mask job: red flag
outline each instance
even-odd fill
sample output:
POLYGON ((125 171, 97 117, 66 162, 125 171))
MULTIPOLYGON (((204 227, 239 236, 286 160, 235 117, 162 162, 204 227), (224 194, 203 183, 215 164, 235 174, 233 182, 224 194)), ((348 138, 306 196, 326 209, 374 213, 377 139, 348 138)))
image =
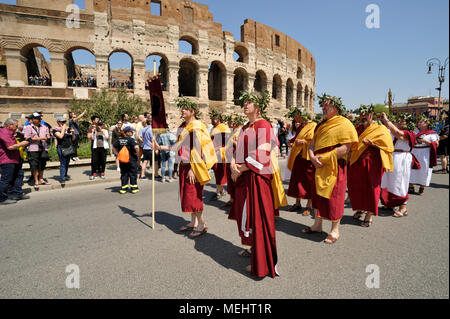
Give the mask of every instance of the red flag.
POLYGON ((152 129, 153 133, 159 134, 167 132, 167 128, 166 115, 162 87, 161 82, 159 76, 151 78, 148 82, 148 86, 150 95, 151 110, 152 118, 152 129))

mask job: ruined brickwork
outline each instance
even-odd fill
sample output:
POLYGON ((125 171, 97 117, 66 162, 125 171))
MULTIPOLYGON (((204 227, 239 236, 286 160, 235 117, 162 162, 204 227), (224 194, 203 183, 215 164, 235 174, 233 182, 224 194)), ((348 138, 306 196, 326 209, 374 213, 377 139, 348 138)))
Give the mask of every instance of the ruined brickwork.
POLYGON ((34 101, 45 101, 43 94, 50 95, 47 102, 39 108, 52 119, 52 112, 64 113, 68 106, 62 107, 64 99, 71 99, 70 93, 79 96, 92 96, 96 89, 85 89, 88 93, 75 93, 82 90, 68 88, 68 75, 80 72, 84 67, 73 65, 71 54, 74 50, 83 49, 90 51, 95 57, 95 72, 98 89, 108 87, 112 75, 109 66, 109 57, 115 52, 125 52, 131 57, 132 65, 131 76, 134 88, 130 92, 148 100, 145 84, 149 75, 145 68, 145 59, 151 55, 158 55, 162 58, 159 70, 164 81, 164 93, 171 125, 178 121, 179 114, 172 101, 180 95, 192 96, 201 106, 202 113, 206 116, 208 107, 217 108, 228 113, 241 112, 240 108, 234 104, 234 100, 243 89, 269 90, 273 96, 268 115, 272 118, 282 118, 289 106, 304 107, 312 113, 314 109, 315 83, 315 61, 310 52, 294 39, 270 27, 249 19, 241 26, 240 42, 229 32, 223 30, 221 24, 213 21, 213 16, 206 5, 180 0, 85 0, 85 10, 80 11, 78 26, 67 25, 67 20, 74 13, 65 11, 73 0, 17 0, 17 6, 0 4, 0 50, 4 50, 4 56, 6 60, 8 88, 0 89, 0 121, 13 112, 27 114, 34 110, 28 105, 35 105, 34 101), (30 88, 27 81, 30 50, 36 51, 36 46, 42 46, 50 52, 49 70, 52 80, 51 88, 30 88), (192 54, 179 53, 179 40, 188 41, 192 46, 192 54), (160 4, 160 16, 151 11, 152 2, 160 4), (233 55, 237 53, 239 58, 236 62, 233 55), (51 93, 57 89, 58 93, 51 93))

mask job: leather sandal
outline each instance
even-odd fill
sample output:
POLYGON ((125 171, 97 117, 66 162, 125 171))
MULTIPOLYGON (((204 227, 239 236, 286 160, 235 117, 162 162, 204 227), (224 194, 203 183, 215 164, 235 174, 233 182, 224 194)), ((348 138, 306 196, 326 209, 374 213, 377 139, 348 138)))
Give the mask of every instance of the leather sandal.
POLYGON ((370 227, 372 225, 373 221, 371 220, 366 220, 362 221, 360 225, 363 227, 370 227))
POLYGON ((361 218, 364 213, 360 211, 358 211, 353 215, 353 219, 358 220, 361 218))
POLYGON ((237 254, 240 256, 243 257, 251 257, 251 251, 249 249, 245 249, 241 251, 237 254))
POLYGON ((184 232, 184 231, 193 230, 194 228, 194 226, 190 226, 187 225, 183 226, 179 229, 179 231, 184 232))
POLYGON ((196 238, 206 233, 207 233, 208 228, 206 227, 204 227, 202 231, 196 230, 194 229, 192 233, 189 234, 189 237, 194 238, 196 238))
POLYGON ((304 234, 312 234, 317 233, 321 233, 324 231, 314 231, 310 228, 312 227, 308 227, 303 229, 300 231, 304 234))

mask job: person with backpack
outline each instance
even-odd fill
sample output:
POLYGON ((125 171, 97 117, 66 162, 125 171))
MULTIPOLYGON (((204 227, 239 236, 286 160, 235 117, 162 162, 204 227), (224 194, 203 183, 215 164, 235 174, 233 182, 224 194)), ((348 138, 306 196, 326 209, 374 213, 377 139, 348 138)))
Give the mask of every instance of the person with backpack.
POLYGON ((121 177, 121 188, 119 192, 121 194, 125 194, 130 187, 131 189, 131 193, 135 194, 139 191, 137 183, 137 174, 138 170, 137 163, 139 151, 139 146, 136 142, 132 137, 134 133, 133 128, 129 126, 124 128, 125 136, 121 137, 117 140, 116 140, 112 146, 113 151, 117 156, 118 160, 119 158, 121 177))

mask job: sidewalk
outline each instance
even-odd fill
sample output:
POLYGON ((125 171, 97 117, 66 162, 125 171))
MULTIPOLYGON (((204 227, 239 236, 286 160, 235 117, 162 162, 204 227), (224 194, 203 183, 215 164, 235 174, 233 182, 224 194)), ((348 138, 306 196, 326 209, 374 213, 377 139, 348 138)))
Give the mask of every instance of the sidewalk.
MULTIPOLYGON (((69 165, 68 175, 72 178, 66 182, 64 188, 68 188, 96 183, 103 183, 115 181, 120 182, 120 174, 116 168, 114 156, 107 156, 107 163, 105 173, 105 180, 98 177, 94 180, 88 180, 91 173, 90 163, 91 165, 91 159, 84 159, 75 162, 71 161, 69 165)), ((44 176, 51 185, 39 185, 39 192, 63 188, 60 183, 60 170, 59 172, 60 162, 47 162, 46 169, 44 172, 44 176)), ((25 174, 23 189, 25 193, 36 192, 33 186, 34 181, 28 183, 27 180, 31 175, 28 163, 24 163, 23 167, 25 174)))
MULTIPOLYGON (((55 189, 68 188, 79 186, 88 185, 96 183, 101 183, 116 182, 120 185, 120 174, 117 170, 114 156, 107 156, 107 163, 105 173, 105 180, 98 177, 93 180, 88 180, 91 173, 91 167, 90 169, 91 159, 83 159, 77 162, 71 161, 69 165, 68 175, 72 178, 66 182, 64 187, 61 186, 60 181, 60 170, 59 172, 60 162, 48 162, 44 174, 44 178, 47 179, 50 185, 40 185, 38 191, 41 192, 55 189)), ((37 192, 36 191, 33 186, 34 182, 27 182, 31 175, 28 163, 24 163, 23 168, 25 173, 23 189, 25 193, 37 192)), ((147 167, 147 177, 151 177, 151 171, 150 167, 147 167)), ((279 163, 287 159, 279 157, 278 159, 279 163)), ((212 170, 210 173, 212 178, 214 178, 212 170)))

